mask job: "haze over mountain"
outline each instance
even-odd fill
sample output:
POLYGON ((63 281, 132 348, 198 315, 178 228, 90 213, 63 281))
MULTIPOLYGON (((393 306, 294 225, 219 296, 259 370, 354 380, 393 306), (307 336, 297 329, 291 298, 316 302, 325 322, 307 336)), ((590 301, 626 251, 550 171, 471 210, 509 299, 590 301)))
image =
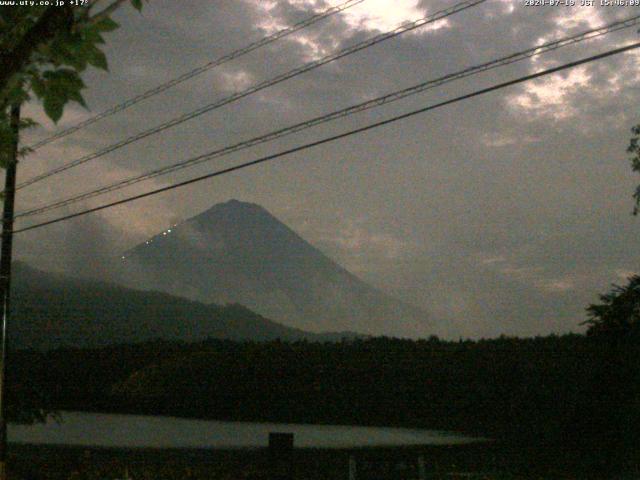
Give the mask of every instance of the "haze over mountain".
POLYGON ((124 253, 119 268, 121 282, 139 288, 162 291, 208 303, 239 303, 265 316, 293 327, 316 332, 349 330, 367 334, 412 337, 446 334, 446 329, 433 323, 425 312, 397 300, 370 286, 330 259, 259 205, 233 200, 213 206, 208 210, 162 232, 124 253))
POLYGON ((240 305, 208 305, 163 293, 133 290, 113 284, 85 279, 72 278, 65 275, 39 271, 19 262, 14 268, 14 277, 12 299, 12 315, 10 328, 11 346, 15 348, 47 349, 63 346, 88 347, 162 339, 167 340, 200 341, 210 338, 262 341, 279 339, 286 340, 338 340, 344 336, 353 336, 347 333, 315 334, 284 326, 263 317, 240 305))

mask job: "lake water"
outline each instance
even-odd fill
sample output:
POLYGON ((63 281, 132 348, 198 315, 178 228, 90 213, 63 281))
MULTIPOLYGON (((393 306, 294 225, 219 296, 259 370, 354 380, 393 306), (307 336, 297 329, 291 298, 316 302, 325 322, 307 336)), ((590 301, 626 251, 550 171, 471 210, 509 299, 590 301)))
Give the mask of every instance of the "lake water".
POLYGON ((268 432, 286 432, 295 433, 295 447, 347 448, 351 447, 456 444, 468 443, 478 440, 453 433, 425 430, 347 426, 322 426, 316 425, 210 421, 163 417, 67 412, 63 412, 61 424, 52 419, 47 424, 23 425, 9 425, 8 432, 9 441, 14 443, 60 445, 116 447, 183 448, 235 448, 262 447, 268 445, 268 432))

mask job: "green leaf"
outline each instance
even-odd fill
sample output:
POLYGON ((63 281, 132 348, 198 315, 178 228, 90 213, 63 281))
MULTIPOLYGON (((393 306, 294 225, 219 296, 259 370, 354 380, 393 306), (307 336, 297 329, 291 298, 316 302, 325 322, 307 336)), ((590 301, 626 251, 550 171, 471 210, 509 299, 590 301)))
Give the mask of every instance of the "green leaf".
POLYGON ((94 67, 99 68, 103 70, 108 71, 108 66, 106 57, 104 53, 97 48, 95 46, 87 58, 89 64, 93 65, 94 67))
POLYGON ((18 149, 17 156, 19 158, 23 158, 32 153, 33 151, 34 150, 28 147, 23 147, 18 149))
POLYGON ((139 11, 143 10, 142 9, 142 0, 131 0, 131 3, 134 8, 139 11))
POLYGON ((21 130, 31 128, 40 125, 32 119, 30 118, 22 118, 20 121, 19 129, 21 130))
POLYGON ((46 114, 48 115, 50 119, 57 123, 62 116, 65 103, 65 99, 58 95, 54 94, 49 94, 44 97, 43 104, 44 109, 46 114))
POLYGON ((76 91, 72 92, 69 92, 69 99, 74 101, 81 105, 83 107, 88 109, 87 105, 84 99, 80 93, 76 91))
POLYGON ((29 100, 29 93, 23 87, 23 85, 25 78, 23 75, 17 74, 9 83, 2 94, 3 100, 7 104, 14 104, 18 103, 21 104, 29 100))
POLYGON ((78 91, 85 86, 83 81, 77 72, 71 69, 62 68, 60 69, 44 72, 43 77, 48 83, 48 89, 52 89, 65 91, 78 91))
POLYGON ((37 97, 41 98, 45 95, 46 91, 46 87, 45 83, 39 75, 38 76, 34 76, 31 78, 31 82, 30 82, 32 90, 35 94, 37 97))
POLYGON ((87 28, 82 31, 85 41, 94 44, 104 44, 105 42, 101 34, 94 26, 90 26, 92 27, 87 28))
POLYGON ((79 36, 73 38, 65 39, 59 38, 51 44, 51 59, 55 66, 65 64, 70 66, 79 71, 86 69, 87 63, 86 55, 83 52, 84 45, 82 40, 79 36))
POLYGON ((107 17, 94 24, 95 29, 100 32, 109 32, 115 30, 119 28, 119 24, 111 19, 107 17))
POLYGON ((61 115, 65 105, 71 100, 76 102, 86 108, 86 103, 80 92, 85 87, 84 83, 77 72, 71 69, 65 68, 60 69, 43 72, 43 86, 38 87, 41 94, 39 97, 43 99, 43 103, 45 111, 50 118, 57 122, 61 115))

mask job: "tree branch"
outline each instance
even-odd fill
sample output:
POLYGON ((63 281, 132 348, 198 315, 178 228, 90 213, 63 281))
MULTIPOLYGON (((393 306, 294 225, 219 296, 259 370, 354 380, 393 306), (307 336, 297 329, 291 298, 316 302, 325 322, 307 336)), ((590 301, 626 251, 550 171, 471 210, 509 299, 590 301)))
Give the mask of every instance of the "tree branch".
POLYGON ((93 24, 97 23, 104 19, 108 17, 115 11, 122 6, 122 4, 129 0, 127 0, 114 0, 113 2, 98 13, 91 17, 90 17, 89 21, 93 24))
POLYGON ((4 92, 11 77, 20 71, 28 62, 32 54, 39 46, 48 42, 53 39, 56 35, 63 31, 69 31, 73 24, 74 15, 71 6, 67 5, 65 6, 54 6, 48 7, 42 15, 35 23, 31 29, 22 37, 14 48, 7 52, 0 52, 0 92, 4 92))

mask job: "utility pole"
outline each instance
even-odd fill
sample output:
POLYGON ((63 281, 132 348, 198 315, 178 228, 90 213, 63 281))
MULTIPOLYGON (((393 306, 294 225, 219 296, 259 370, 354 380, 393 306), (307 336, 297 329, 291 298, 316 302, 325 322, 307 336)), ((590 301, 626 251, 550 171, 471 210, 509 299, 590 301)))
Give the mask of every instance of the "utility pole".
POLYGON ((3 211, 0 256, 0 293, 2 321, 0 327, 0 480, 7 480, 7 430, 6 407, 6 375, 7 345, 7 327, 10 310, 10 288, 13 230, 15 192, 18 154, 20 113, 20 104, 11 106, 10 119, 10 124, 12 132, 12 141, 9 147, 9 159, 6 169, 4 195, 5 195, 3 211))

